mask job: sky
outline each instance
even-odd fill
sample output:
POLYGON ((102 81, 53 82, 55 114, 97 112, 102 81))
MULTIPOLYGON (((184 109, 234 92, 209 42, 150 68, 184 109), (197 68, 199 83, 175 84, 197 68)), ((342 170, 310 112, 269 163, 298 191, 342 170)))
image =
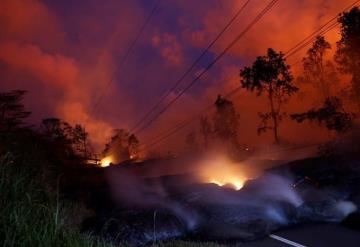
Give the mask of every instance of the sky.
MULTIPOLYGON (((23 89, 28 91, 24 103, 32 113, 31 122, 38 123, 45 117, 58 117, 72 124, 77 123, 83 124, 88 132, 94 145, 101 146, 109 139, 113 129, 120 128, 130 129, 175 82, 243 4, 246 0, 204 0, 200 1, 172 0, 160 0, 158 7, 133 50, 121 66, 121 60, 158 0, 18 0, 0 0, 0 91, 23 89)), ((239 71, 243 66, 250 65, 256 56, 263 55, 268 47, 285 52, 354 1, 352 0, 280 0, 274 8, 257 24, 193 87, 189 90, 148 128, 138 135, 141 142, 151 142, 159 133, 196 114, 215 100, 218 94, 224 94, 239 85, 239 71)), ((256 134, 257 114, 267 108, 266 101, 242 90, 232 98, 240 115, 240 137, 242 143, 268 143, 271 138, 270 133, 260 137, 256 134)), ((240 17, 212 48, 185 80, 183 85, 170 94, 169 101, 188 83, 218 54, 231 42, 270 0, 252 0, 240 17)), ((298 141, 300 136, 315 134, 319 140, 328 134, 314 125, 300 125, 286 121, 282 129, 282 135, 292 142, 298 141)), ((316 92, 307 89, 305 85, 303 92, 293 98, 288 107, 288 112, 304 110, 315 103, 316 92)), ((339 37, 339 30, 335 29, 325 36, 333 45, 339 37)), ((166 142, 175 145, 184 140, 184 133, 171 138, 166 142)), ((289 63, 297 62, 305 54, 305 49, 289 59, 289 63)), ((292 73, 297 74, 300 68, 294 67, 292 73)), ((196 130, 196 125, 188 127, 196 130)))

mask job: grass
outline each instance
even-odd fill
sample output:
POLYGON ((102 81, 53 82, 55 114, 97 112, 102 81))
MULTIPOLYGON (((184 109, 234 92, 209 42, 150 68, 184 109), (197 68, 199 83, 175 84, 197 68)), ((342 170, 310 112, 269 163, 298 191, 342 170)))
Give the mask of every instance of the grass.
MULTIPOLYGON (((84 211, 81 205, 60 198, 57 190, 52 189, 48 182, 50 174, 46 173, 42 167, 46 166, 46 159, 40 150, 33 147, 25 154, 15 157, 8 153, 5 155, 0 156, 0 247, 24 246, 53 247, 63 246, 80 247, 113 247, 114 245, 92 236, 79 233, 79 226, 84 215, 84 211)), ((218 247, 222 246, 214 243, 202 243, 173 240, 175 241, 158 242, 152 245, 162 247, 181 247, 185 246, 196 247, 218 247)))
POLYGON ((58 197, 53 198, 48 194, 46 189, 41 181, 41 175, 39 170, 37 175, 36 170, 32 167, 20 165, 8 154, 0 158, 0 246, 52 246, 99 247, 106 247, 111 245, 100 241, 90 236, 81 235, 78 230, 67 227, 66 216, 71 214, 72 207, 64 204, 58 200, 58 197))

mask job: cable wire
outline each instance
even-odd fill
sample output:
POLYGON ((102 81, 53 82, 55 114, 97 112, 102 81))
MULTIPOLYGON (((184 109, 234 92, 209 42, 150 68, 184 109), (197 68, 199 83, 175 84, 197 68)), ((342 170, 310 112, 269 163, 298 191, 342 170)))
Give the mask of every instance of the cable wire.
POLYGON ((219 54, 213 59, 211 63, 207 65, 203 71, 190 82, 178 95, 165 105, 165 107, 157 114, 152 118, 141 128, 135 133, 138 134, 148 127, 161 115, 172 105, 188 90, 197 82, 198 82, 200 78, 218 62, 242 37, 259 21, 260 21, 265 14, 273 8, 273 6, 280 0, 272 0, 251 22, 239 35, 238 34, 234 40, 219 54))
MULTIPOLYGON (((337 14, 332 18, 318 28, 304 39, 287 51, 287 52, 284 53, 287 54, 285 58, 291 56, 295 53, 303 48, 312 42, 312 40, 316 38, 316 36, 325 34, 326 33, 334 28, 339 24, 337 21, 339 14, 337 14)), ((353 7, 360 2, 360 0, 357 0, 342 10, 340 13, 348 10, 353 7)))
POLYGON ((141 119, 135 123, 134 128, 133 126, 130 130, 131 133, 135 130, 150 116, 161 104, 182 82, 186 77, 196 66, 200 61, 207 53, 220 38, 232 24, 240 15, 245 9, 250 2, 252 0, 247 0, 227 23, 224 27, 202 52, 200 55, 182 75, 167 92, 163 95, 141 119))
MULTIPOLYGON (((310 43, 314 41, 318 35, 323 35, 330 31, 340 24, 336 21, 334 24, 333 21, 337 19, 337 14, 336 17, 332 18, 327 22, 304 39, 298 43, 290 49, 285 53, 284 53, 287 58, 295 54, 305 47, 310 43)), ((211 104, 204 109, 199 113, 188 119, 182 122, 176 126, 164 132, 155 139, 151 144, 145 145, 145 149, 147 147, 151 147, 161 142, 166 139, 172 135, 177 133, 196 120, 197 120, 198 116, 202 114, 212 108, 214 104, 211 104)), ((241 89, 240 85, 225 95, 225 97, 229 97, 237 92, 241 89)), ((343 12, 351 8, 357 4, 360 0, 358 0, 340 12, 343 12)), ((298 61, 298 63, 302 61, 298 61)))
MULTIPOLYGON (((151 147, 161 142, 171 136, 175 134, 185 128, 185 127, 198 120, 198 117, 213 108, 213 104, 211 104, 206 107, 198 113, 187 119, 179 124, 173 128, 171 128, 161 134, 157 137, 155 139, 152 143, 146 145, 145 144, 143 149, 146 149, 151 147)), ((240 90, 243 87, 239 86, 232 90, 227 93, 224 97, 227 98, 232 96, 240 90)))

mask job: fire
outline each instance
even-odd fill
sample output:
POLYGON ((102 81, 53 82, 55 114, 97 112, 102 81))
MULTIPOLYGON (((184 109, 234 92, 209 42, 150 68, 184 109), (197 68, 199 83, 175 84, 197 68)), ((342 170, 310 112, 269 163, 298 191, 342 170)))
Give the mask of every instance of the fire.
POLYGON ((105 157, 102 159, 101 159, 100 163, 101 167, 106 167, 110 165, 113 161, 111 156, 107 156, 105 157))
POLYGON ((234 179, 217 180, 213 180, 209 182, 219 185, 217 186, 230 186, 237 190, 240 190, 244 185, 244 180, 234 178, 234 179))
POLYGON ((218 157, 214 159, 205 160, 202 165, 200 169, 200 177, 203 182, 216 184, 219 186, 227 186, 232 188, 236 190, 240 190, 244 185, 247 179, 244 173, 241 169, 241 164, 232 162, 225 158, 218 157))

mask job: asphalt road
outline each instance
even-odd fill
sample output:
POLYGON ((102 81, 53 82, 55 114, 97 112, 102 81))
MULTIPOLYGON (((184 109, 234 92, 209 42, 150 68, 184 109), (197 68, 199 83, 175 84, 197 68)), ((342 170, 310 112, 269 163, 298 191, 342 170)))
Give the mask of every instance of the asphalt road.
POLYGON ((273 235, 261 240, 250 243, 247 243, 239 246, 250 247, 290 247, 288 246, 301 247, 305 246, 308 247, 360 247, 360 231, 352 230, 336 224, 317 224, 315 225, 308 225, 300 226, 276 232, 273 235))

